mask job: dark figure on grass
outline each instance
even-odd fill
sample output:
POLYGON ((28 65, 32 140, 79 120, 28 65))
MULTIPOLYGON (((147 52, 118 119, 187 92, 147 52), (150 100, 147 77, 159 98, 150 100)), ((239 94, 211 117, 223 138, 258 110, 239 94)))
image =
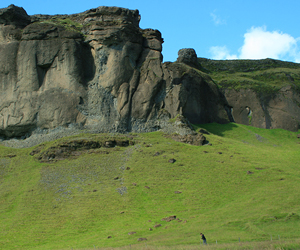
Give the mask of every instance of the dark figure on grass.
POLYGON ((203 241, 203 245, 207 245, 206 239, 204 235, 205 234, 200 233, 201 238, 203 241))

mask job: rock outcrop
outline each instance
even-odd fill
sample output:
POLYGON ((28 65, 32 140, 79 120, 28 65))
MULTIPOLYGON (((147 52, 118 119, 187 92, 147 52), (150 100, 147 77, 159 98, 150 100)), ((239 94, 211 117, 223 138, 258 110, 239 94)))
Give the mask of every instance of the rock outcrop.
POLYGON ((300 64, 296 63, 280 61, 272 59, 254 60, 212 60, 201 58, 198 60, 204 70, 211 74, 218 84, 228 103, 233 121, 237 123, 268 129, 279 128, 297 132, 300 128, 300 64))
POLYGON ((180 51, 178 63, 162 63, 162 46, 163 40, 158 30, 148 29, 143 30, 139 28, 140 16, 138 10, 131 10, 115 7, 100 7, 77 14, 52 16, 44 15, 29 16, 23 8, 12 5, 0 10, 0 135, 7 137, 23 136, 37 130, 52 129, 59 127, 77 126, 94 130, 99 132, 152 131, 165 127, 169 119, 179 114, 184 116, 194 123, 219 122, 227 122, 229 118, 224 107, 228 106, 226 100, 210 77, 197 69, 194 51, 180 51))
POLYGON ((276 95, 272 96, 262 97, 254 91, 250 89, 242 89, 238 91, 234 90, 225 90, 225 95, 230 106, 232 106, 232 114, 235 122, 241 124, 250 125, 255 127, 271 129, 276 128, 281 128, 292 131, 298 131, 300 127, 300 95, 291 88, 291 85, 280 89, 276 95))
POLYGON ((171 120, 179 115, 185 117, 192 123, 205 123, 214 122, 223 123, 235 121, 244 124, 268 128, 282 128, 296 131, 300 125, 299 108, 300 98, 298 93, 287 86, 274 95, 267 97, 259 95, 251 88, 235 89, 218 86, 210 76, 193 49, 183 49, 179 51, 177 61, 162 63, 162 48, 163 38, 158 30, 139 28, 140 15, 138 11, 115 7, 100 7, 77 14, 69 15, 39 15, 29 16, 23 8, 11 5, 0 11, 0 136, 9 138, 27 136, 34 132, 64 127, 83 128, 98 132, 125 132, 129 131, 142 132, 154 131, 160 129, 167 131, 173 126, 171 120))

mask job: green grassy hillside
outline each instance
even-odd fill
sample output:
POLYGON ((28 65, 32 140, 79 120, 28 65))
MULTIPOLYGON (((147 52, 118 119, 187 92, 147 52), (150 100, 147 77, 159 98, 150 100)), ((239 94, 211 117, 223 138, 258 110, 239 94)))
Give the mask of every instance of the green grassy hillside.
POLYGON ((107 148, 103 147, 74 151, 67 157, 51 159, 51 150, 74 141, 103 141, 108 135, 97 135, 83 134, 70 138, 65 138, 28 149, 14 149, 0 146, 0 249, 82 249, 98 247, 117 247, 133 245, 165 246, 192 245, 199 245, 199 233, 203 231, 209 243, 231 243, 240 241, 269 241, 271 234, 274 239, 297 240, 300 234, 300 140, 295 133, 278 129, 268 130, 234 124, 221 125, 217 124, 208 124, 194 127, 207 129, 211 135, 205 135, 212 145, 202 146, 194 146, 174 141, 159 132, 124 136, 114 135, 114 138, 126 138, 135 143, 126 147, 107 148), (176 220, 167 221, 161 219, 176 215, 176 220), (138 238, 147 238, 147 241, 138 242, 138 238), (175 159, 175 163, 170 163, 168 159, 175 159))
POLYGON ((240 90, 238 89, 249 88, 263 95, 274 94, 281 88, 290 84, 294 90, 300 93, 300 64, 271 59, 255 60, 212 60, 203 58, 199 58, 199 62, 203 71, 209 74, 213 80, 217 83, 220 88, 233 89, 240 90))

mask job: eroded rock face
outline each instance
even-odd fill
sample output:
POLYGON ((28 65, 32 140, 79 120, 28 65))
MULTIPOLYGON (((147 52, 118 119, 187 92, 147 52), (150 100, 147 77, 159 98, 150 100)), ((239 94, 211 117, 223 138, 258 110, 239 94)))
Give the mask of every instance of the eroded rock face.
POLYGON ((292 131, 298 131, 300 122, 300 109, 299 105, 300 101, 300 96, 289 86, 280 89, 279 92, 272 96, 263 96, 258 94, 252 90, 248 89, 243 89, 238 91, 232 90, 226 90, 225 95, 228 102, 232 107, 232 114, 235 122, 242 124, 255 126, 256 127, 271 129, 276 128, 280 128, 292 131))
POLYGON ((169 63, 164 64, 164 68, 166 83, 165 96, 163 104, 165 109, 170 113, 172 118, 179 114, 185 116, 191 123, 198 124, 214 122, 225 123, 229 121, 229 118, 225 108, 228 105, 226 100, 212 79, 195 68, 182 63, 169 63))
POLYGON ((179 114, 187 117, 192 123, 227 122, 229 118, 224 107, 228 106, 227 101, 212 80, 197 69, 196 61, 197 55, 192 51, 182 50, 176 63, 162 63, 162 46, 163 40, 159 31, 151 29, 143 30, 139 28, 140 15, 138 11, 114 7, 101 7, 72 15, 60 15, 54 16, 42 15, 28 16, 24 9, 12 5, 0 10, 0 136, 12 137, 25 135, 37 129, 52 129, 62 126, 74 125, 95 130, 99 132, 152 131, 166 126, 168 120, 179 114))

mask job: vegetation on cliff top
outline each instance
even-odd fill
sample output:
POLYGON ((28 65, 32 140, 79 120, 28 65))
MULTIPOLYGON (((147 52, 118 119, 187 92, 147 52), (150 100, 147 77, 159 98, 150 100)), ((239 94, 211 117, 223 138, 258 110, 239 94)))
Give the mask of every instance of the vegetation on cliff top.
POLYGON ((208 124, 200 126, 211 133, 205 137, 213 146, 193 146, 177 142, 165 137, 159 132, 143 134, 131 134, 129 139, 135 143, 127 147, 99 148, 72 151, 72 157, 56 160, 43 161, 38 157, 51 148, 60 147, 73 140, 87 140, 102 141, 103 135, 82 134, 71 138, 65 138, 27 149, 0 148, 0 244, 3 249, 69 249, 128 246, 138 244, 145 246, 144 242, 139 243, 138 238, 147 238, 147 246, 160 246, 198 245, 200 231, 205 233, 209 243, 226 243, 242 241, 261 241, 270 240, 270 235, 281 240, 294 240, 298 238, 300 231, 299 191, 300 186, 299 155, 300 143, 296 133, 278 129, 268 130, 235 124, 208 124), (168 222, 162 219, 173 215, 177 218, 168 222))
POLYGON ((81 30, 83 26, 83 25, 75 21, 70 19, 69 17, 59 16, 53 16, 51 17, 46 18, 42 18, 37 22, 41 23, 45 23, 52 24, 56 26, 61 26, 68 30, 75 32, 82 33, 81 30))
POLYGON ((300 92, 300 64, 271 59, 255 60, 211 60, 203 58, 198 58, 199 62, 203 70, 207 73, 209 73, 213 80, 218 84, 221 89, 234 89, 236 90, 248 88, 262 94, 274 94, 283 87, 291 85, 290 86, 298 92, 300 92))

